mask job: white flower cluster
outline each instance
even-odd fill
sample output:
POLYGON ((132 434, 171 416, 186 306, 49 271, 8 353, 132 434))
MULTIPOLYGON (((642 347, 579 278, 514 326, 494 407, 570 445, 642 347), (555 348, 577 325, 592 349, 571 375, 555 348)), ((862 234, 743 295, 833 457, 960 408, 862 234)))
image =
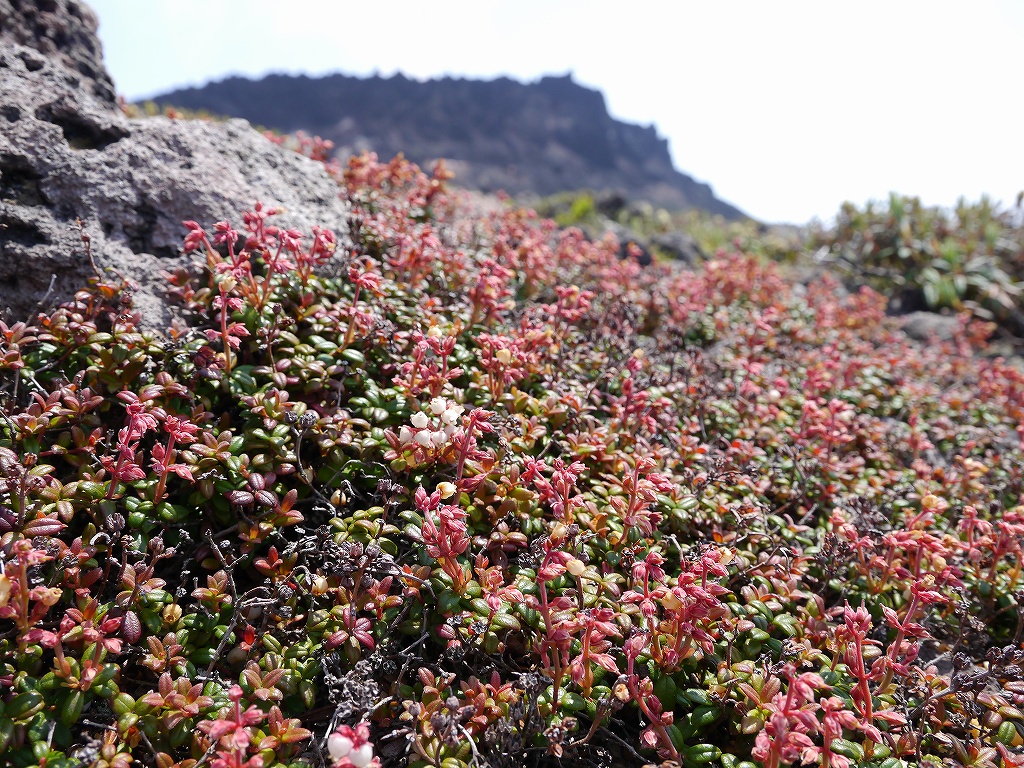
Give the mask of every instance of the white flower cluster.
POLYGON ((354 739, 341 733, 334 733, 327 740, 328 751, 333 761, 339 761, 343 758, 347 758, 350 764, 356 768, 364 768, 372 763, 374 756, 372 743, 365 741, 357 746, 354 739))
POLYGON ((399 439, 402 445, 417 445, 424 448, 443 448, 460 427, 460 420, 466 408, 440 396, 432 399, 425 410, 413 414, 410 419, 411 426, 405 425, 400 428, 399 439))

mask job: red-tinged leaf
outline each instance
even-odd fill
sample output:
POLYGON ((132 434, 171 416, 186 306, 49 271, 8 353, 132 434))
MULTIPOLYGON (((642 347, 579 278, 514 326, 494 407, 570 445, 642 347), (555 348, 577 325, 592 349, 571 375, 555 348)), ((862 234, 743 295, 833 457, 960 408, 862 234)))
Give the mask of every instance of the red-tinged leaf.
POLYGON ((313 735, 311 731, 301 727, 292 727, 285 731, 279 736, 279 740, 285 744, 294 743, 305 740, 313 735))
POLYGON ((120 633, 129 644, 133 645, 138 642, 142 634, 142 627, 141 622, 137 615, 134 611, 129 611, 124 615, 120 633))
POLYGON ((18 522, 18 516, 11 510, 4 507, 0 507, 0 533, 7 533, 14 530, 18 522))
POLYGON ((255 500, 260 506, 267 507, 273 507, 277 505, 277 496, 272 492, 264 489, 260 489, 254 495, 255 500))
POLYGON ((61 499, 56 504, 57 510, 60 518, 65 522, 69 522, 74 516, 74 507, 72 503, 66 499, 61 499))
POLYGON ((248 506, 253 504, 255 499, 253 494, 242 490, 234 490, 227 493, 227 497, 230 503, 239 506, 248 506))
POLYGON ((193 475, 189 467, 183 464, 173 464, 167 468, 181 478, 190 481, 194 481, 193 475))
POLYGON ((29 522, 25 527, 23 531, 25 535, 30 537, 39 536, 54 536, 66 527, 64 523, 57 519, 52 517, 42 517, 29 522))
POLYGON ((891 710, 881 710, 873 713, 873 718, 895 725, 901 725, 906 723, 906 718, 902 713, 891 710))
POLYGON ((774 677, 766 681, 762 688, 762 697, 768 697, 762 700, 768 701, 777 694, 781 690, 782 684, 781 679, 774 677))
POLYGON ((127 568, 122 572, 121 577, 123 586, 128 590, 132 590, 135 588, 137 581, 137 569, 133 567, 131 568, 127 568))

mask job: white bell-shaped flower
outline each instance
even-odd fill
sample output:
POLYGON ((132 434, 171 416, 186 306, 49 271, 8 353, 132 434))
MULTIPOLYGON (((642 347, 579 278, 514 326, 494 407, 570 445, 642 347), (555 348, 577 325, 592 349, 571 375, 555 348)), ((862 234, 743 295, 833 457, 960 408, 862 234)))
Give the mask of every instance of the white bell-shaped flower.
POLYGON ((337 733, 333 733, 328 739, 327 744, 328 752, 333 760, 339 760, 344 757, 349 756, 351 761, 351 756, 353 748, 353 743, 352 739, 344 735, 337 733))
POLYGON ((370 764, 374 758, 373 749, 373 745, 367 742, 351 750, 348 755, 349 760, 355 768, 364 768, 370 764))

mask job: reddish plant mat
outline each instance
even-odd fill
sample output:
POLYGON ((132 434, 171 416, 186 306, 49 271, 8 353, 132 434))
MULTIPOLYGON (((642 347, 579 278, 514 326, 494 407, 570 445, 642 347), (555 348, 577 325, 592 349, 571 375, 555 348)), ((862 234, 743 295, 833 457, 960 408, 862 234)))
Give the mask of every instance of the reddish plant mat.
POLYGON ((69 303, 26 324, 1 325, 4 410, 0 433, 0 751, 11 765, 266 768, 276 765, 394 766, 630 765, 662 761, 699 765, 1019 765, 1024 725, 1022 602, 1024 375, 1000 359, 979 358, 992 327, 966 320, 953 342, 917 346, 894 329, 881 296, 867 289, 843 297, 827 279, 795 292, 772 264, 724 250, 696 272, 620 258, 614 241, 592 242, 519 209, 478 212, 445 187, 446 173, 364 155, 336 174, 353 207, 351 244, 327 232, 281 231, 265 206, 242 215, 242 226, 188 222, 185 244, 197 263, 168 277, 184 317, 163 335, 141 329, 125 284, 97 277, 69 303))

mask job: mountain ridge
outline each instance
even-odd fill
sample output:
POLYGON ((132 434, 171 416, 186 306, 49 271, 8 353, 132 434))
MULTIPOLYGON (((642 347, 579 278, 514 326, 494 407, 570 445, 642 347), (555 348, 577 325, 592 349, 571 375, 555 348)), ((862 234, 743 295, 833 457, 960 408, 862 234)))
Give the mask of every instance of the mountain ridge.
POLYGON ((402 75, 361 77, 336 73, 316 77, 274 73, 257 79, 233 76, 209 83, 165 92, 148 99, 160 106, 184 108, 244 119, 283 132, 306 131, 334 141, 338 155, 372 149, 385 158, 401 152, 420 165, 444 157, 455 172, 460 185, 491 192, 501 189, 515 195, 531 193, 542 195, 577 189, 612 190, 674 210, 697 208, 735 220, 746 216, 734 206, 716 197, 709 186, 674 168, 666 140, 653 127, 627 123, 609 116, 602 92, 574 82, 571 74, 543 77, 527 84, 505 76, 487 80, 446 76, 420 82, 402 75))

